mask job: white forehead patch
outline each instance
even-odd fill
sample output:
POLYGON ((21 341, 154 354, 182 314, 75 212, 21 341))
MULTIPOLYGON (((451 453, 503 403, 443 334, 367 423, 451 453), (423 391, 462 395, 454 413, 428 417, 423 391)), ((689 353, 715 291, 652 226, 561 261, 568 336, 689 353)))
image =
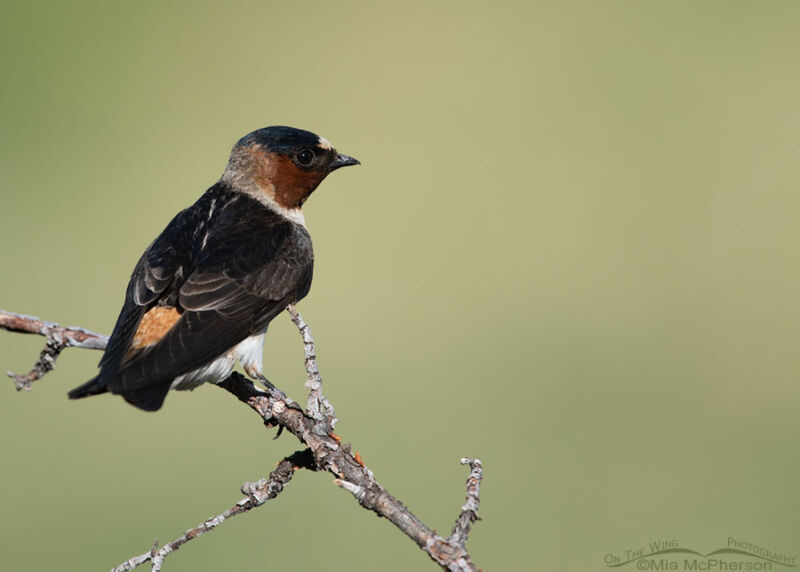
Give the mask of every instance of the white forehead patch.
POLYGON ((321 137, 318 136, 319 144, 318 142, 319 147, 325 149, 329 149, 327 150, 333 149, 333 147, 325 138, 321 137))

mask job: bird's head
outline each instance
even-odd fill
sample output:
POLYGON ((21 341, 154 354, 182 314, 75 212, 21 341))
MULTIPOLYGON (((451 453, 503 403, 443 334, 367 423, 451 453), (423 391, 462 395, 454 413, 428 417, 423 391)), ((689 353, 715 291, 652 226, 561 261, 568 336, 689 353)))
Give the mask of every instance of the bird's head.
POLYGON ((264 202, 289 210, 299 209, 309 196, 329 173, 341 167, 361 164, 358 160, 337 152, 328 141, 311 132, 286 126, 270 126, 250 133, 238 141, 233 149, 222 180, 238 190, 245 192, 264 202))

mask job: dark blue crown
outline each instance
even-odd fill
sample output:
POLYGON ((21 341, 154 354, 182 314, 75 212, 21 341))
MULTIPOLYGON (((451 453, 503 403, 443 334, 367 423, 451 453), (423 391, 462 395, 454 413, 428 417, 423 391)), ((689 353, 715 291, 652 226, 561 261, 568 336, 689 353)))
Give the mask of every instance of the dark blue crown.
POLYGON ((318 146, 320 139, 316 134, 308 131, 286 126, 269 126, 252 132, 243 137, 237 142, 236 146, 249 146, 255 144, 259 144, 265 151, 287 154, 304 147, 314 147, 318 146))

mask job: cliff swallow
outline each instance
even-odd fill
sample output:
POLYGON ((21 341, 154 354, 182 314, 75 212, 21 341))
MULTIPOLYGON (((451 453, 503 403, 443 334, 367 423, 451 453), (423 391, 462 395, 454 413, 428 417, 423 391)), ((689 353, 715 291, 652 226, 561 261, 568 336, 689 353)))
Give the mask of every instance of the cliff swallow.
POLYGON ((262 349, 267 326, 288 305, 300 301, 309 292, 313 269, 313 249, 300 207, 328 174, 341 167, 360 164, 356 159, 339 153, 324 139, 308 131, 282 126, 274 126, 256 130, 236 142, 222 178, 202 195, 196 203, 178 214, 144 252, 130 278, 123 306, 99 366, 99 375, 68 393, 71 399, 109 392, 120 395, 128 402, 148 412, 160 409, 169 389, 192 389, 204 382, 219 383, 230 374, 237 359, 248 374, 258 377, 262 372, 262 349))

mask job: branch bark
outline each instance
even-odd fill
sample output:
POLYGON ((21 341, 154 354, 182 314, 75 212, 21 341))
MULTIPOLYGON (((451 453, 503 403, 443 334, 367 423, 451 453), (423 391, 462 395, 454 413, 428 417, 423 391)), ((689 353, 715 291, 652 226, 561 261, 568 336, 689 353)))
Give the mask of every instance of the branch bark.
MULTIPOLYGON (((307 448, 283 459, 267 478, 255 483, 245 484, 241 490, 248 496, 223 513, 207 520, 159 549, 157 541, 150 551, 130 559, 115 568, 111 572, 125 572, 150 560, 152 570, 160 570, 166 557, 188 541, 214 529, 229 518, 250 510, 277 496, 289 482, 297 468, 328 472, 334 475, 336 484, 351 493, 361 506, 387 519, 411 539, 437 564, 450 571, 477 571, 465 546, 472 524, 479 519, 477 514, 482 470, 481 461, 464 457, 461 462, 470 466, 466 499, 449 537, 442 537, 424 524, 406 507, 377 482, 371 470, 366 467, 360 457, 332 431, 336 421, 334 408, 322 392, 322 379, 316 361, 315 345, 310 329, 296 310, 290 305, 287 309, 303 339, 309 394, 305 410, 265 378, 259 378, 265 389, 259 388, 249 379, 235 372, 219 385, 255 411, 267 426, 289 431, 307 448)), ((59 353, 66 347, 103 349, 107 341, 106 336, 78 328, 65 328, 57 324, 0 310, 0 328, 15 332, 40 334, 46 337, 47 343, 32 371, 23 375, 9 373, 18 389, 30 389, 31 383, 51 371, 59 353)))
POLYGON ((0 310, 0 329, 18 333, 37 334, 44 336, 47 340, 46 344, 32 370, 26 374, 16 374, 10 371, 6 374, 12 378, 18 391, 23 389, 30 390, 33 383, 53 369, 56 361, 62 350, 68 347, 76 347, 88 349, 104 349, 108 340, 106 336, 80 328, 70 327, 64 327, 52 322, 47 322, 35 317, 12 313, 0 310))

